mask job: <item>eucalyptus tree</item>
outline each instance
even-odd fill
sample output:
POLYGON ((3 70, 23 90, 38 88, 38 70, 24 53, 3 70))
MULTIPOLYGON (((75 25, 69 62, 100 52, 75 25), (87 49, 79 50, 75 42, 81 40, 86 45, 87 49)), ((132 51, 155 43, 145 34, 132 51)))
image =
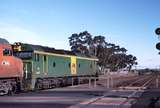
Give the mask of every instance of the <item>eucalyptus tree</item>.
POLYGON ((69 37, 69 43, 71 47, 71 51, 76 52, 81 52, 80 48, 81 46, 81 40, 79 39, 79 35, 76 33, 75 33, 70 36, 72 37, 69 37))
POLYGON ((130 71, 133 65, 137 65, 139 63, 136 62, 137 58, 134 56, 130 54, 128 55, 127 56, 127 67, 129 71, 130 71))
POLYGON ((106 47, 106 44, 105 37, 100 35, 99 36, 95 36, 93 39, 93 44, 94 48, 93 52, 94 50, 94 55, 97 56, 99 54, 97 53, 102 53, 98 50, 106 47))
POLYGON ((91 34, 86 31, 78 33, 76 33, 72 34, 69 38, 69 42, 71 47, 71 50, 74 52, 81 53, 87 55, 95 56, 99 59, 98 64, 100 68, 102 71, 106 68, 110 68, 112 70, 116 70, 124 68, 128 67, 127 68, 130 70, 132 66, 137 64, 136 60, 138 59, 132 55, 128 55, 126 54, 127 50, 123 47, 118 46, 120 45, 116 45, 113 43, 109 43, 105 41, 105 36, 98 35, 93 37, 91 34))
POLYGON ((75 33, 73 34, 69 37, 69 42, 71 47, 71 51, 84 54, 88 55, 90 52, 90 47, 92 43, 92 36, 86 31, 82 32, 78 33, 80 34, 75 33))

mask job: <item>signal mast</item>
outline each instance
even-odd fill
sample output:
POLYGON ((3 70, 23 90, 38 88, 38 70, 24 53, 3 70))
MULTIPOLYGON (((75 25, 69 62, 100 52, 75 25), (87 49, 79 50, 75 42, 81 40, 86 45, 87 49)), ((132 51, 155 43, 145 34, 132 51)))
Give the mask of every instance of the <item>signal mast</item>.
MULTIPOLYGON (((158 35, 158 39, 160 40, 160 28, 158 28, 155 30, 155 34, 158 35)), ((160 43, 159 41, 156 45, 156 49, 160 50, 160 43)), ((160 55, 160 52, 159 53, 160 55)))

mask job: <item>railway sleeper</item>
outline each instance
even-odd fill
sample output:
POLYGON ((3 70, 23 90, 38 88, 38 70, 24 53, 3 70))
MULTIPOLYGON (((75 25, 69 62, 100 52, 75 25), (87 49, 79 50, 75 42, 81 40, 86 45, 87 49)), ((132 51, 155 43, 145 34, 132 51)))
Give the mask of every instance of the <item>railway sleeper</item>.
POLYGON ((144 86, 140 87, 136 86, 138 87, 135 86, 127 86, 123 87, 124 86, 120 87, 119 88, 119 89, 126 90, 145 90, 146 88, 147 87, 142 87, 144 86))

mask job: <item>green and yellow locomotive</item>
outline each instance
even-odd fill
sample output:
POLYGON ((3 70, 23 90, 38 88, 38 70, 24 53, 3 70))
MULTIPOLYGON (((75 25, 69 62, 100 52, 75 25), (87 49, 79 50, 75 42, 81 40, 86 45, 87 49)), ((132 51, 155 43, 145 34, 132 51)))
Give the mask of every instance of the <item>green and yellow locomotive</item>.
POLYGON ((76 84, 78 80, 78 79, 83 77, 87 77, 96 76, 96 70, 97 65, 96 63, 98 59, 96 57, 86 56, 74 53, 74 52, 63 50, 56 50, 56 49, 38 45, 34 45, 22 43, 16 43, 12 46, 13 48, 14 56, 21 58, 23 62, 24 75, 23 78, 23 86, 24 90, 30 90, 41 89, 57 87, 66 85, 71 84, 72 79, 76 84))

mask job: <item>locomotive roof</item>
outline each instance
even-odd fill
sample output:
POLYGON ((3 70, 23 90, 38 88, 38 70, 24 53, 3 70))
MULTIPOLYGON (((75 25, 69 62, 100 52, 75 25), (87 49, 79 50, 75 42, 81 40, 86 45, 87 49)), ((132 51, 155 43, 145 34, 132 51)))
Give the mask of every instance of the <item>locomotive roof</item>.
POLYGON ((9 44, 9 43, 6 39, 0 38, 0 44, 9 44))
POLYGON ((78 53, 75 53, 72 51, 60 49, 57 49, 45 46, 37 45, 30 44, 24 43, 20 43, 22 50, 23 51, 36 51, 34 50, 39 51, 41 51, 46 52, 59 54, 68 55, 72 55, 79 56, 83 57, 96 58, 95 56, 86 55, 78 53))
POLYGON ((71 51, 64 50, 52 48, 50 47, 38 45, 26 44, 27 45, 33 49, 31 50, 35 50, 42 51, 52 53, 63 54, 70 55, 74 55, 76 54, 71 51))

